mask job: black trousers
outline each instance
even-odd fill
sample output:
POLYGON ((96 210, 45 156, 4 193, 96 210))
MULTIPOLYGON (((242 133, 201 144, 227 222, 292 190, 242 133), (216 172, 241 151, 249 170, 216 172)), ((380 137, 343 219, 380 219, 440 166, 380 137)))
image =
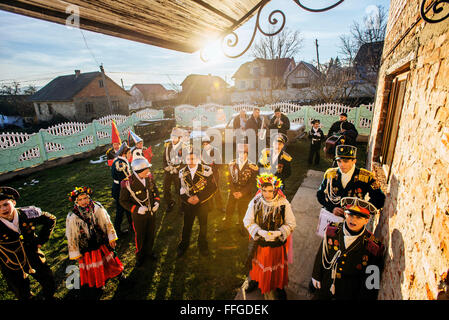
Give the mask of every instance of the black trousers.
POLYGON ((173 184, 175 189, 175 195, 176 193, 175 199, 177 199, 181 196, 179 195, 180 189, 180 179, 178 175, 179 174, 171 174, 167 172, 164 172, 163 187, 164 191, 163 192, 164 198, 167 204, 171 203, 173 201, 171 193, 171 188, 173 184))
POLYGON ((183 202, 182 207, 184 215, 184 223, 182 233, 181 241, 179 244, 179 248, 183 250, 187 249, 190 244, 190 240, 193 224, 196 218, 198 218, 199 228, 198 245, 200 249, 204 249, 208 248, 207 237, 207 225, 208 213, 210 210, 210 200, 205 203, 194 205, 188 204, 183 202))
MULTIPOLYGON (((52 299, 56 290, 56 285, 52 271, 50 267, 42 261, 46 258, 43 253, 39 250, 36 252, 29 253, 27 249, 27 254, 30 264, 35 271, 31 276, 38 281, 42 288, 43 296, 47 299, 52 299)), ((30 281, 29 277, 24 278, 22 270, 11 270, 1 263, 0 264, 2 273, 10 289, 19 300, 27 300, 31 298, 30 281)), ((24 270, 28 272, 28 269, 24 270)))
POLYGON ((136 252, 136 259, 140 260, 151 256, 153 252, 153 248, 155 237, 155 221, 156 223, 155 213, 151 214, 149 211, 144 214, 139 214, 137 211, 132 213, 133 226, 135 234, 136 252))
POLYGON ((315 159, 314 164, 319 164, 320 160, 320 154, 321 144, 311 144, 310 146, 308 162, 310 164, 314 163, 313 162, 314 157, 315 159))
POLYGON ((129 225, 130 226, 132 226, 132 220, 131 213, 127 211, 121 206, 119 202, 119 198, 117 198, 115 199, 116 207, 116 215, 114 221, 114 227, 116 231, 116 232, 120 233, 121 231, 121 226, 123 218, 123 217, 125 214, 129 225))
POLYGON ((242 224, 243 223, 243 219, 248 208, 248 205, 252 198, 252 195, 244 195, 239 199, 234 198, 234 197, 230 191, 228 198, 226 208, 226 224, 228 225, 230 224, 236 208, 237 208, 237 219, 238 217, 237 223, 242 224))
POLYGON ((219 209, 224 207, 222 196, 220 190, 220 184, 219 186, 220 176, 219 170, 217 167, 216 171, 213 172, 214 179, 216 183, 217 188, 217 192, 215 194, 213 198, 215 202, 215 206, 218 210, 219 209))

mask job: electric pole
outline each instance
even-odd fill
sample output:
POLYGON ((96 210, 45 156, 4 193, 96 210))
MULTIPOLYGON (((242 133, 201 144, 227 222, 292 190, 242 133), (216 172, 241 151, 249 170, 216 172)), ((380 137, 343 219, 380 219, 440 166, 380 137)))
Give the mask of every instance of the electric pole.
POLYGON ((318 46, 319 48, 318 44, 318 40, 316 39, 315 43, 316 47, 317 63, 318 67, 318 71, 320 71, 320 67, 319 56, 318 46))
POLYGON ((102 75, 103 83, 105 90, 110 111, 111 116, 112 114, 112 108, 109 94, 108 92, 106 79, 103 66, 102 63, 100 66, 100 70, 102 75))

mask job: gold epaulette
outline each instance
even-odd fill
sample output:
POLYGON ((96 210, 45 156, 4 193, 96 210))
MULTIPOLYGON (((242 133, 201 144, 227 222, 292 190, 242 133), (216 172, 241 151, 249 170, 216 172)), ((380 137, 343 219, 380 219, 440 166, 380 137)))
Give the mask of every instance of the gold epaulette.
POLYGON ((358 180, 365 183, 368 183, 370 179, 375 179, 374 173, 368 170, 361 168, 360 167, 360 171, 358 176, 358 180))
POLYGON ((256 164, 250 163, 249 164, 250 169, 255 170, 253 171, 258 171, 259 169, 259 168, 256 164))
POLYGON ((281 158, 282 158, 289 162, 293 159, 292 158, 288 153, 284 152, 283 153, 283 154, 281 158))
POLYGON ((335 178, 337 174, 338 168, 330 168, 328 169, 327 169, 324 175, 324 178, 327 179, 331 179, 335 178))
POLYGON ((236 163, 236 159, 232 160, 231 163, 230 161, 228 165, 230 166, 234 166, 236 163))
POLYGON ((170 142, 171 141, 168 141, 164 143, 164 148, 169 146, 170 142))

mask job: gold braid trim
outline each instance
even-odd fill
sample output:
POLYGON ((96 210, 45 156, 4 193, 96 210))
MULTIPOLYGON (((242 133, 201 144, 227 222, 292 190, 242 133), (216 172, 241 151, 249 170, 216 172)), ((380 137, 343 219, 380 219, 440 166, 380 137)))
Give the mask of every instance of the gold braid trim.
POLYGON ((26 275, 35 273, 35 270, 31 266, 27 257, 22 241, 20 239, 15 241, 9 242, 0 242, 0 254, 1 252, 0 258, 1 262, 9 269, 14 271, 21 269, 23 273, 24 278, 26 278, 26 275), (6 249, 5 245, 17 244, 15 243, 20 243, 20 247, 15 250, 6 249), (18 249, 22 251, 24 257, 24 261, 20 261, 17 253, 18 249), (17 262, 13 261, 8 254, 8 253, 13 255, 17 262), (28 272, 23 269, 28 266, 28 272), (6 262, 2 257, 2 256, 6 257, 6 262))

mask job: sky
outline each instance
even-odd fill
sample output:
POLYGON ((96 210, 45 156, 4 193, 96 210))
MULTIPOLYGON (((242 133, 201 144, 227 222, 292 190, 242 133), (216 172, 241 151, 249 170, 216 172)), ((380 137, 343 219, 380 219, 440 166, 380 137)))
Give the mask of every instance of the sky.
MULTIPOLYGON (((76 69, 86 72, 99 71, 99 65, 103 64, 106 74, 121 86, 122 80, 126 90, 136 83, 161 83, 169 90, 174 85, 178 85, 190 74, 210 74, 222 77, 230 86, 234 85, 232 77, 240 65, 254 59, 249 49, 242 57, 235 59, 225 57, 219 49, 218 41, 205 49, 209 54, 209 62, 202 62, 199 52, 188 54, 79 29, 28 17, 0 10, 0 85, 8 85, 15 81, 19 82, 22 88, 32 85, 40 88, 57 76, 71 74, 76 69)), ((261 27, 268 31, 269 25, 267 17, 274 9, 282 10, 286 16, 286 29, 299 30, 303 39, 303 46, 295 61, 316 62, 315 38, 318 42, 320 63, 327 62, 331 57, 339 56, 340 35, 349 34, 351 24, 355 21, 362 22, 365 15, 372 13, 376 5, 382 5, 388 12, 389 0, 347 0, 335 8, 323 13, 314 13, 303 10, 292 0, 272 0, 261 12, 261 27)), ((254 17, 235 31, 239 37, 239 48, 246 47, 257 19, 254 17)), ((303 0, 302 4, 314 8, 326 7, 337 0, 303 0)), ((256 38, 263 37, 259 32, 256 38)))

